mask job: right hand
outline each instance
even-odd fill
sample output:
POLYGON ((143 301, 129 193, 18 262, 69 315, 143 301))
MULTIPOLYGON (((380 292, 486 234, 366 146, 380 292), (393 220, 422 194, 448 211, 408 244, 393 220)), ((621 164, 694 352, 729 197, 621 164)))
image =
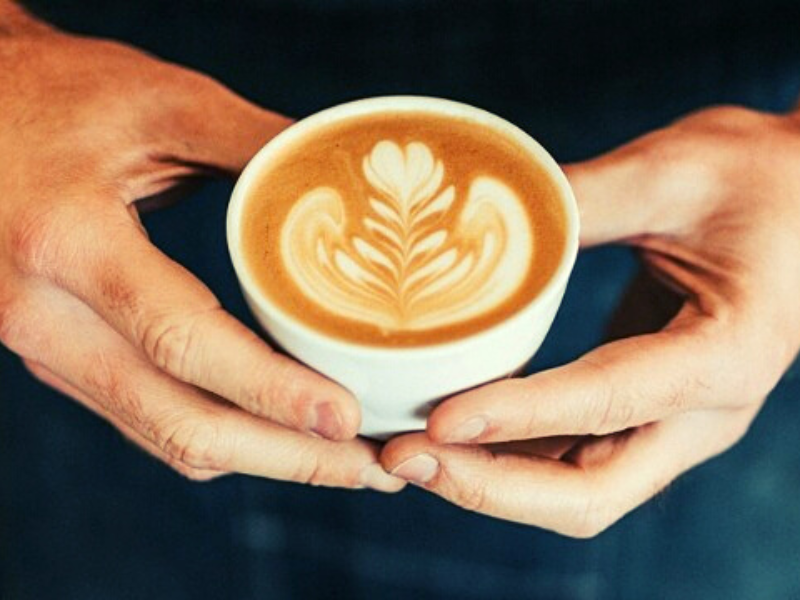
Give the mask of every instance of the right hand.
POLYGON ((340 386, 276 353, 221 308, 215 297, 202 283, 151 245, 139 220, 137 200, 165 192, 186 179, 209 173, 235 174, 265 141, 289 124, 288 119, 253 106, 211 79, 119 44, 64 34, 32 19, 13 5, 0 0, 0 28, 11 32, 0 36, 0 323, 0 341, 17 354, 36 377, 73 398, 108 421, 143 448, 191 479, 206 479, 231 472, 324 485, 399 491, 404 483, 386 474, 377 463, 377 446, 354 437, 360 424, 356 400, 340 386))

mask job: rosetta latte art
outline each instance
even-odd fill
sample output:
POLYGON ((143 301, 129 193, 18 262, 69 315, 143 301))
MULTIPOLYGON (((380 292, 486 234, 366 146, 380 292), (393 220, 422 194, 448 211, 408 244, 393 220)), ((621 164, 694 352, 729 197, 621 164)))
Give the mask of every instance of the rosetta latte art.
POLYGON ((532 261, 533 243, 529 218, 516 193, 496 177, 480 176, 473 179, 459 213, 454 213, 457 204, 455 185, 445 185, 445 168, 424 143, 412 142, 403 147, 386 140, 378 142, 362 164, 363 175, 375 192, 368 198, 343 198, 339 190, 320 186, 304 194, 290 211, 281 232, 281 252, 287 272, 306 296, 332 313, 389 331, 430 329, 463 322, 494 309, 522 285, 532 261), (369 203, 359 226, 350 224, 346 208, 356 202, 369 203))

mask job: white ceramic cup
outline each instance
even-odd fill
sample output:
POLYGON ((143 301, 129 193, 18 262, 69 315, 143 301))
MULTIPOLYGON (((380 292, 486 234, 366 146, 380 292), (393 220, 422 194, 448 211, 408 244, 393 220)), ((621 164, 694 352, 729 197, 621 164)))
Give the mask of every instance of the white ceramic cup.
POLYGON ((427 97, 397 96, 359 100, 324 110, 298 122, 271 140, 253 157, 236 184, 228 210, 227 235, 230 254, 247 303, 257 319, 274 340, 294 357, 348 389, 360 402, 362 412, 361 435, 385 439, 398 432, 424 429, 427 415, 439 400, 462 390, 512 374, 528 362, 541 345, 561 302, 578 250, 579 219, 576 203, 567 179, 556 162, 537 142, 516 126, 486 111, 453 101, 427 97), (391 348, 362 345, 326 335, 282 311, 259 288, 244 261, 241 236, 241 218, 251 189, 262 171, 293 142, 342 119, 368 114, 405 111, 423 112, 463 118, 498 131, 513 139, 549 174, 560 193, 566 216, 566 245, 556 271, 541 292, 519 311, 500 323, 472 335, 448 342, 416 347, 391 348))

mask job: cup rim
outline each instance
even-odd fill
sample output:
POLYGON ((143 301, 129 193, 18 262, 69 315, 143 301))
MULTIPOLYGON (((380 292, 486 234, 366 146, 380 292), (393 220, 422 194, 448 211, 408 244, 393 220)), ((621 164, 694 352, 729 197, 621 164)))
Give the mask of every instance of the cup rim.
POLYGON ((297 121, 268 141, 250 160, 239 176, 231 195, 226 222, 228 251, 240 284, 250 299, 262 311, 296 333, 342 352, 363 352, 390 357, 439 355, 493 338, 499 330, 513 328, 530 314, 563 292, 576 259, 579 245, 579 213, 574 194, 565 174, 555 160, 541 145, 522 129, 499 116, 477 107, 445 98, 413 95, 393 95, 359 99, 330 107, 297 121), (534 157, 546 171, 556 185, 566 216, 566 236, 565 247, 557 268, 537 295, 506 319, 479 331, 448 341, 410 346, 394 347, 375 345, 342 339, 317 330, 286 312, 274 303, 262 292, 247 268, 241 248, 241 220, 249 191, 265 165, 287 145, 318 128, 345 118, 389 110, 404 112, 426 112, 438 115, 455 116, 472 120, 509 136, 534 157))

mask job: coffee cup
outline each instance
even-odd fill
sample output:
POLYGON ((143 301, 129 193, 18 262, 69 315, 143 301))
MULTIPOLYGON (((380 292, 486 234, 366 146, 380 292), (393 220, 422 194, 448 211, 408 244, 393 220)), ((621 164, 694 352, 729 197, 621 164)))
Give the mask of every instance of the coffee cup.
POLYGON ((226 221, 229 250, 245 299, 260 325, 287 353, 350 390, 361 404, 361 435, 383 439, 399 432, 424 429, 429 410, 445 397, 516 372, 530 360, 545 339, 562 299, 578 250, 579 213, 568 180, 552 157, 525 132, 499 117, 478 108, 439 98, 401 96, 364 99, 330 108, 299 121, 268 142, 250 161, 234 188, 226 221))

